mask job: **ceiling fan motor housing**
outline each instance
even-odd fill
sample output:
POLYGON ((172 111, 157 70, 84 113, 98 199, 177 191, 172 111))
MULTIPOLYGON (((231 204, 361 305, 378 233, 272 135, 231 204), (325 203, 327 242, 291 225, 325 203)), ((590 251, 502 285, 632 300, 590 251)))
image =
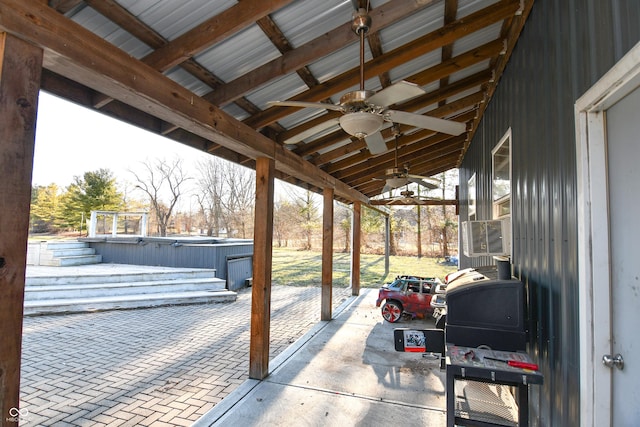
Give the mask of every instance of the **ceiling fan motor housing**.
POLYGON ((341 96, 340 100, 340 104, 343 108, 345 113, 367 110, 369 106, 366 101, 367 99, 375 94, 375 92, 371 90, 358 90, 356 91, 348 92, 341 96))
POLYGON ((368 15, 366 9, 361 8, 356 11, 354 11, 353 15, 352 30, 357 34, 363 33, 367 34, 371 26, 372 21, 370 16, 368 15))

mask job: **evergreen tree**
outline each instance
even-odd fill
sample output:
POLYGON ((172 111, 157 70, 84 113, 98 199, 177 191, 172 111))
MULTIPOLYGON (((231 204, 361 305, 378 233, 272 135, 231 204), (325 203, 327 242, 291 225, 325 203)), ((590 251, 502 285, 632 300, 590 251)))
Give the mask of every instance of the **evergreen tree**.
POLYGON ((67 187, 67 191, 62 198, 62 202, 63 206, 61 218, 62 223, 66 228, 77 229, 89 217, 92 210, 113 211, 118 211, 122 205, 122 196, 117 190, 116 181, 111 171, 107 169, 99 169, 98 171, 90 172, 86 172, 82 178, 76 176, 73 183, 67 187))
POLYGON ((53 183, 47 186, 37 186, 32 189, 32 197, 30 213, 31 232, 48 232, 55 231, 59 226, 58 218, 60 214, 61 204, 61 196, 59 187, 53 183))

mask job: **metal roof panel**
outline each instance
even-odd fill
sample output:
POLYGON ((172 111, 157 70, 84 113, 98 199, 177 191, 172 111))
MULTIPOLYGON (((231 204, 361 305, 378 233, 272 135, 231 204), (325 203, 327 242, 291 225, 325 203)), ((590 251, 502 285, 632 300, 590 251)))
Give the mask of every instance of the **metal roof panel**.
POLYGON ((240 76, 282 55, 257 25, 253 25, 204 51, 195 57, 199 63, 209 69, 219 78, 226 82, 231 81, 240 76))
POLYGON ((164 74, 171 79, 177 83, 195 93, 196 95, 201 96, 211 91, 210 87, 183 69, 178 67, 177 67, 164 74))
POLYGON ((192 0, 186 1, 164 0, 119 0, 120 4, 168 40, 172 40, 212 17, 239 3, 234 0, 192 0))
POLYGON ((386 52, 397 48, 417 38, 430 33, 436 30, 442 26, 444 9, 444 2, 438 2, 435 4, 425 8, 394 24, 386 28, 382 29, 379 33, 383 51, 386 52))
POLYGON ((85 7, 75 13, 72 19, 79 24, 103 38, 125 52, 136 58, 141 58, 151 52, 151 48, 106 18, 91 7, 85 7))
POLYGON ((262 86, 256 90, 246 95, 246 98, 261 109, 266 109, 268 101, 286 100, 299 93, 307 89, 307 86, 297 74, 289 74, 272 81, 268 84, 262 86))
POLYGON ((322 35, 339 26, 351 21, 352 17, 353 7, 351 1, 347 0, 324 0, 322 1, 302 1, 294 2, 271 15, 272 19, 284 34, 293 47, 298 47, 322 35))

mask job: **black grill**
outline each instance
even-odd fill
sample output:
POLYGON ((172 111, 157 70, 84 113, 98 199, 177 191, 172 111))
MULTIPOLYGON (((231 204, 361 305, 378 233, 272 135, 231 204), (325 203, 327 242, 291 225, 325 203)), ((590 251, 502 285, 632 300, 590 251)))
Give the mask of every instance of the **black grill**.
POLYGON ((474 347, 485 345, 493 349, 512 351, 526 350, 525 304, 523 283, 517 280, 486 280, 482 281, 467 283, 447 289, 446 297, 447 307, 447 315, 445 333, 447 343, 463 346, 474 347))

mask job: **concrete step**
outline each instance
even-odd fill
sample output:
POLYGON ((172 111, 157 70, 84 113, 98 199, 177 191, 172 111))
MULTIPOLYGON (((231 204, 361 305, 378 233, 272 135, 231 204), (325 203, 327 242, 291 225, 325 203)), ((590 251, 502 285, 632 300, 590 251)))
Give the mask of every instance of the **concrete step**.
POLYGON ((84 242, 80 242, 71 240, 69 241, 54 241, 46 242, 46 250, 50 250, 54 251, 55 250, 72 249, 85 248, 89 247, 88 243, 84 242))
POLYGON ((32 252, 28 258, 28 263, 38 265, 62 267, 69 266, 95 264, 102 262, 102 255, 95 255, 95 249, 91 248, 86 242, 70 241, 53 241, 49 242, 43 242, 39 244, 30 244, 27 252, 32 252))
POLYGON ((236 301, 237 293, 229 291, 192 291, 190 292, 183 292, 117 296, 68 299, 58 299, 38 301, 25 301, 24 312, 26 316, 50 314, 89 312, 106 310, 123 309, 146 308, 173 305, 224 302, 236 301))
POLYGON ((206 278, 174 279, 134 282, 78 284, 68 284, 33 286, 25 286, 25 301, 29 301, 61 299, 71 299, 114 296, 171 293, 178 293, 196 291, 218 291, 225 290, 226 282, 220 278, 206 278))
POLYGON ((52 250, 48 250, 41 254, 41 259, 69 256, 95 255, 95 249, 88 247, 80 247, 78 248, 64 248, 52 250))
POLYGON ((145 266, 130 266, 118 264, 100 264, 86 268, 82 266, 59 269, 51 269, 43 268, 41 273, 37 267, 31 267, 29 271, 34 272, 26 277, 26 286, 73 285, 105 284, 112 283, 130 283, 165 280, 179 280, 209 278, 216 278, 216 269, 158 268, 145 268, 145 266))
POLYGON ((45 258, 47 257, 42 257, 40 263, 42 265, 61 267, 84 265, 94 264, 98 264, 102 262, 102 255, 97 255, 95 254, 93 255, 64 256, 58 257, 53 257, 50 259, 45 258))
POLYGON ((26 316, 33 315, 63 313, 74 313, 103 310, 143 308, 155 306, 235 301, 237 293, 226 290, 226 282, 216 277, 216 269, 174 268, 116 264, 94 264, 96 265, 73 266, 61 268, 46 266, 28 266, 26 278, 24 312, 26 316))

